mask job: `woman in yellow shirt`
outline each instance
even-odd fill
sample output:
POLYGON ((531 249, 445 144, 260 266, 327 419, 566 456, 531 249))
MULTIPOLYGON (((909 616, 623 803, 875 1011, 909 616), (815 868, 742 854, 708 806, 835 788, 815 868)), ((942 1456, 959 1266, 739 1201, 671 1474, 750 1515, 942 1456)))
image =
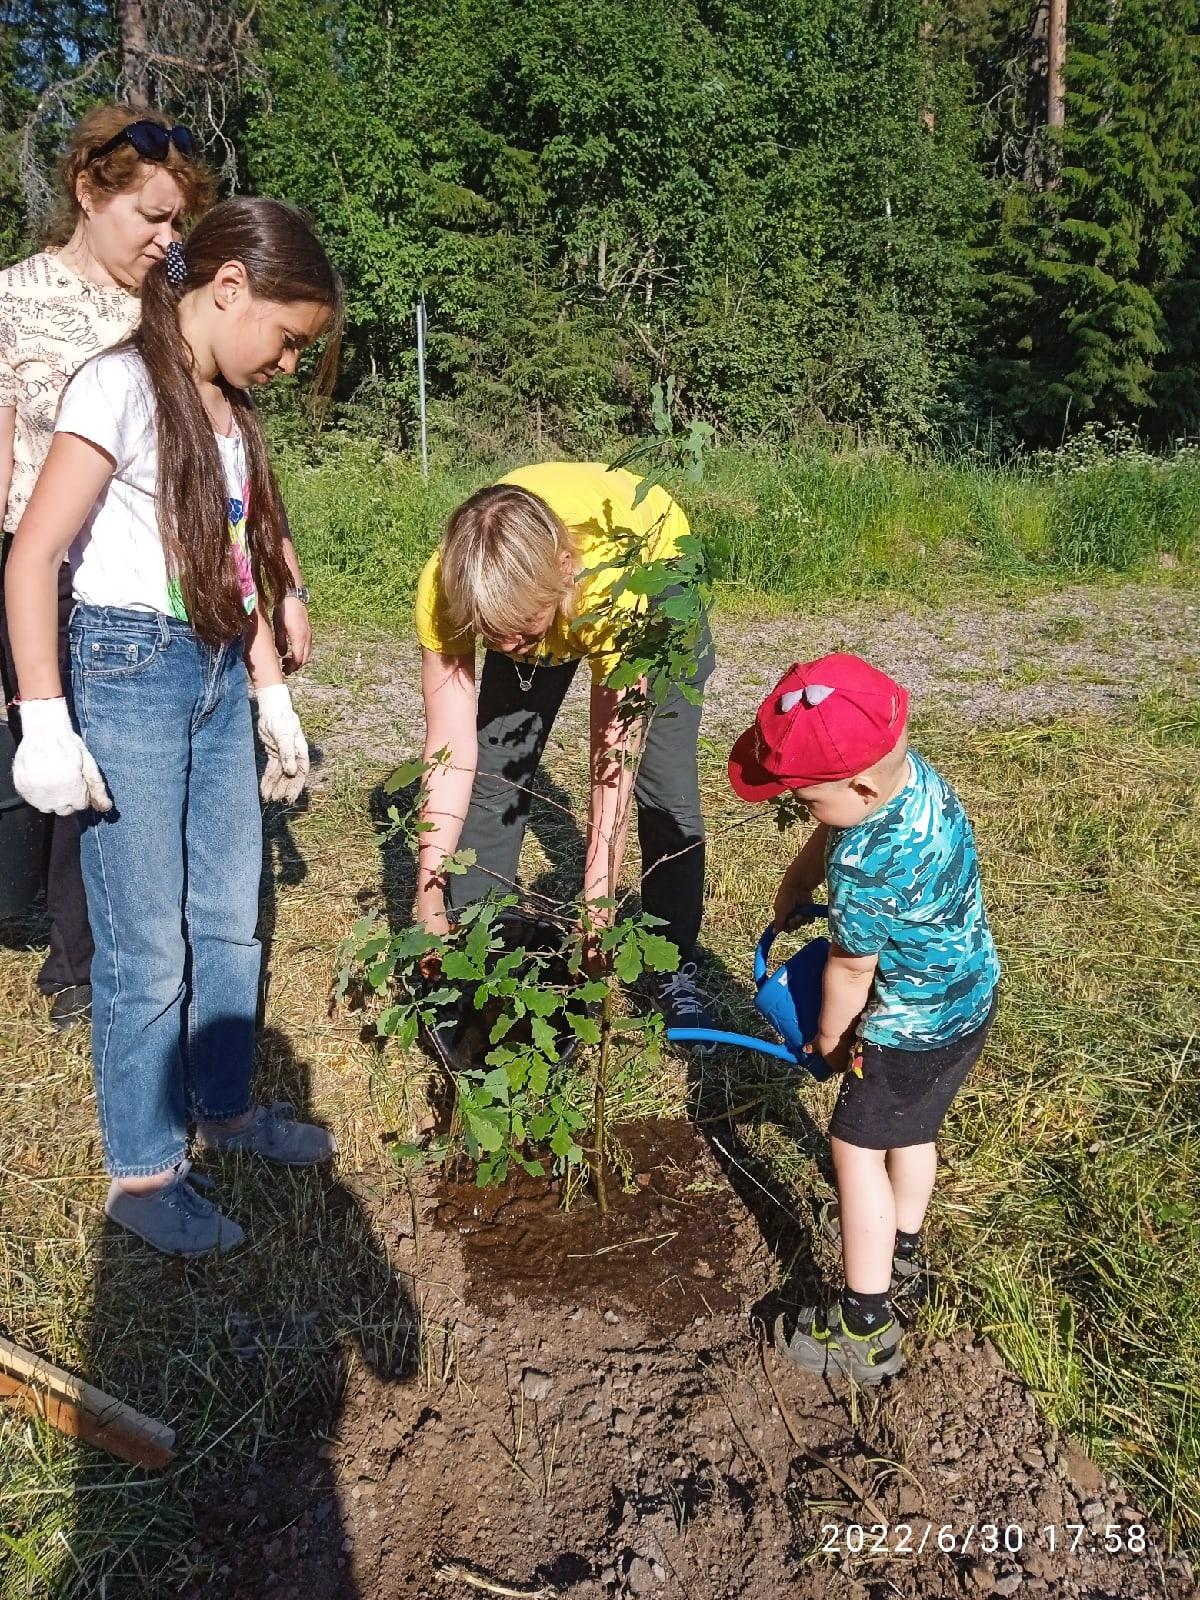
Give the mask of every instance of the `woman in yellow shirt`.
MULTIPOLYGON (((425 760, 431 764, 419 851, 416 915, 432 932, 448 930, 448 911, 514 886, 535 773, 562 702, 582 658, 591 667, 588 812, 583 895, 591 903, 614 897, 624 843, 620 830, 633 780, 642 860, 642 904, 680 949, 680 970, 664 979, 659 999, 671 1026, 709 1026, 693 958, 702 916, 705 838, 697 774, 697 742, 702 708, 675 686, 644 732, 635 782, 626 759, 633 735, 620 715, 622 692, 606 682, 619 662, 622 622, 644 600, 613 588, 630 565, 671 559, 690 529, 681 509, 662 488, 652 487, 636 505, 639 478, 598 464, 550 463, 523 468, 473 495, 452 514, 439 547, 419 577, 416 612, 426 721, 425 760), (444 857, 459 849, 473 848, 477 863, 460 877, 443 872, 444 857), (476 698, 476 641, 485 645, 476 698)), ((711 637, 704 626, 690 687, 700 690, 714 666, 711 637)), ((611 914, 597 907, 590 919, 598 926, 611 914)))

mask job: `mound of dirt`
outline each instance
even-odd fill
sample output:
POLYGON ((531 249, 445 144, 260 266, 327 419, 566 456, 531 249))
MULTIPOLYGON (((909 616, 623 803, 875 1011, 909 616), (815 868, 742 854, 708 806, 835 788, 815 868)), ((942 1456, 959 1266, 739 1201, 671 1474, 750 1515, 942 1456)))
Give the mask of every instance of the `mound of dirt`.
POLYGON ((602 1600, 629 1595, 698 1600, 1042 1595, 1113 1600, 1193 1596, 1192 1574, 1113 1481, 1039 1419, 1033 1400, 988 1344, 967 1339, 911 1349, 906 1373, 875 1391, 801 1374, 765 1345, 749 1310, 770 1292, 779 1270, 759 1227, 689 1123, 624 1129, 629 1182, 603 1218, 589 1201, 560 1212, 553 1194, 522 1176, 494 1193, 428 1174, 404 1201, 377 1195, 373 1220, 423 1317, 420 1370, 409 1375, 352 1367, 336 1419, 314 1418, 314 1428, 205 1496, 189 1557, 192 1596, 360 1600, 500 1594, 602 1600))

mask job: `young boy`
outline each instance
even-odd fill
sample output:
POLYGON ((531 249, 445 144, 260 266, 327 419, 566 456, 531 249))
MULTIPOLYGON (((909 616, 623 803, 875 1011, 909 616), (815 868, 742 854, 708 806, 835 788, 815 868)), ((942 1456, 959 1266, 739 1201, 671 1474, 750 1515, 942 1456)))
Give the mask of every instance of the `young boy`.
POLYGON ((900 1330, 889 1298, 897 1280, 911 1272, 936 1174, 936 1136, 953 1098, 983 1049, 995 1010, 999 964, 985 915, 973 835, 959 800, 938 773, 906 744, 907 691, 856 655, 835 654, 792 667, 762 703, 753 726, 737 740, 729 760, 729 779, 739 796, 753 802, 792 792, 818 824, 782 878, 774 903, 776 929, 786 927, 826 881, 831 937, 815 1051, 845 1075, 830 1124, 845 1278, 841 1300, 802 1312, 789 1340, 780 1317, 775 1340, 788 1359, 811 1371, 841 1370, 862 1383, 877 1383, 903 1369, 900 1330))

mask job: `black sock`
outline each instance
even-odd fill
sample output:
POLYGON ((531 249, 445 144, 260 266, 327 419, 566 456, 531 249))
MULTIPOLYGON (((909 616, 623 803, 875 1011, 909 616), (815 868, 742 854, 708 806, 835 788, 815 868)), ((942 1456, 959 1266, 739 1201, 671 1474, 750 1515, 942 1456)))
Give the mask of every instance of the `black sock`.
POLYGON ((910 1260, 920 1252, 922 1243, 922 1235, 920 1231, 912 1233, 897 1230, 896 1236, 895 1253, 903 1259, 910 1260))
POLYGON ((893 1312, 888 1291, 872 1294, 859 1293, 846 1287, 841 1297, 842 1324, 850 1333, 862 1337, 876 1331, 892 1320, 893 1312))

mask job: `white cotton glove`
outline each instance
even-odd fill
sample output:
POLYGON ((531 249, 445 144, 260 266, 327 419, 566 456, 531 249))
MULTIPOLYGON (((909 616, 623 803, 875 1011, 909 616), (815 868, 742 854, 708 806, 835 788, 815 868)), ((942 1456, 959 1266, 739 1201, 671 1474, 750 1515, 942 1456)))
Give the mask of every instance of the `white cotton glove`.
POLYGON ((65 698, 20 702, 22 737, 13 761, 12 777, 15 790, 31 805, 41 811, 64 816, 91 808, 103 813, 111 809, 112 801, 96 762, 72 726, 65 698))
POLYGON ((268 685, 257 691, 258 729, 268 758, 259 789, 264 800, 293 803, 304 788, 310 766, 308 746, 287 687, 281 683, 268 685))

